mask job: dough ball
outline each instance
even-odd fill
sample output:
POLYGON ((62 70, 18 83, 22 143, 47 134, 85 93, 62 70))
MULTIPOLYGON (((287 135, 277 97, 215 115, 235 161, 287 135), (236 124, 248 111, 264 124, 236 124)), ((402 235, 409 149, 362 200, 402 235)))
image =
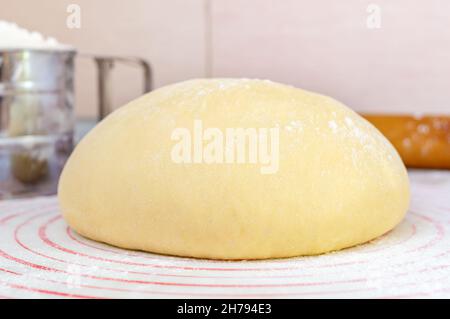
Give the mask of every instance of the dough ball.
POLYGON ((78 145, 65 166, 59 185, 59 198, 64 217, 71 227, 86 237, 120 247, 171 255, 218 259, 257 259, 319 254, 367 242, 389 231, 402 220, 409 204, 409 184, 406 170, 396 151, 383 135, 369 123, 344 105, 329 97, 269 81, 241 79, 201 79, 187 81, 158 89, 133 101, 114 112, 94 128, 78 145))

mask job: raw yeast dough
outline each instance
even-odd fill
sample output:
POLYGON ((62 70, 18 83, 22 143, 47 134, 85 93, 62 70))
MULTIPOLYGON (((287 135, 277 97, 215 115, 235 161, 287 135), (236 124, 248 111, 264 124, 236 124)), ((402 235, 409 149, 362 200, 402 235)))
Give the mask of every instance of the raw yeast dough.
POLYGON ((329 97, 269 81, 241 79, 200 79, 187 81, 158 89, 131 102, 113 113, 94 128, 77 146, 64 169, 59 186, 59 198, 64 217, 71 227, 86 237, 120 247, 171 255, 218 259, 257 259, 319 254, 367 242, 389 231, 402 220, 409 204, 409 184, 406 170, 394 148, 372 125, 342 104, 329 97))

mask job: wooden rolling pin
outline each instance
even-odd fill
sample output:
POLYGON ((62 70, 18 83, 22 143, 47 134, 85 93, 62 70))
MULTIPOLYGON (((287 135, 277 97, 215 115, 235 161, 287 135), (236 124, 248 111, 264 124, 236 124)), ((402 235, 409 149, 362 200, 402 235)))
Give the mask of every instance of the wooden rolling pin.
POLYGON ((418 117, 408 116, 363 114, 363 116, 381 131, 391 142, 398 151, 406 166, 410 167, 450 169, 450 116, 428 116, 418 117))

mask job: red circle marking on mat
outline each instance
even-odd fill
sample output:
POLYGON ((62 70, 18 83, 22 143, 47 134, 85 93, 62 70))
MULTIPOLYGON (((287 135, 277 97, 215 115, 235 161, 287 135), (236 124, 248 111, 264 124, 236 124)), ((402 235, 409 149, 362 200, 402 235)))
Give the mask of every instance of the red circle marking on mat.
MULTIPOLYGON (((31 212, 28 210, 23 210, 6 216, 1 219, 0 220, 0 225, 4 224, 8 221, 13 219, 23 214, 31 212)), ((54 203, 52 203, 40 208, 43 209, 53 209, 58 207, 58 205, 54 205, 54 203)))
POLYGON ((5 269, 4 268, 0 268, 0 271, 3 272, 16 275, 20 275, 19 273, 5 269))
POLYGON ((417 217, 429 222, 434 226, 437 231, 437 234, 435 238, 428 243, 420 247, 417 247, 413 249, 407 251, 409 254, 409 252, 413 252, 434 246, 436 243, 442 240, 445 234, 445 231, 443 227, 437 222, 433 219, 427 216, 416 213, 411 211, 411 214, 415 215, 417 217))
MULTIPOLYGON (((85 288, 102 290, 106 290, 118 292, 135 293, 141 293, 155 295, 184 296, 189 296, 230 297, 244 297, 251 298, 266 297, 287 296, 322 295, 333 294, 337 293, 339 294, 357 292, 369 292, 375 290, 374 288, 355 289, 345 290, 324 291, 312 292, 303 292, 281 293, 277 293, 267 294, 263 293, 241 294, 219 294, 215 293, 177 292, 150 291, 148 290, 133 290, 122 288, 116 288, 104 287, 89 285, 83 285, 79 285, 80 288, 85 288)), ((58 284, 62 284, 66 285, 66 283, 60 281, 48 279, 40 278, 36 278, 41 281, 49 282, 58 284)), ((56 295, 65 294, 60 292, 47 290, 48 292, 56 295)), ((84 297, 87 298, 99 298, 97 297, 84 297)))
MULTIPOLYGON (((303 292, 281 293, 273 293, 267 294, 263 293, 241 294, 229 294, 221 293, 223 294, 210 293, 184 292, 166 292, 160 291, 138 290, 133 290, 121 288, 102 287, 98 286, 90 285, 84 285, 82 284, 78 286, 81 288, 86 288, 102 290, 116 291, 132 293, 141 293, 154 295, 156 294, 174 296, 206 296, 213 297, 211 296, 220 297, 239 297, 256 298, 260 297, 288 296, 322 295, 326 295, 331 293, 335 294, 336 293, 341 294, 355 292, 367 292, 375 290, 374 288, 355 289, 345 290, 324 291, 312 292, 303 292)), ((37 279, 41 281, 54 283, 58 284, 62 284, 66 285, 66 283, 60 281, 38 277, 34 279, 37 279)), ((60 295, 60 292, 46 290, 50 293, 50 292, 56 295, 60 295)), ((16 274, 21 276, 22 274, 16 274)))
MULTIPOLYGON (((334 294, 338 293, 340 294, 344 293, 357 292, 367 292, 372 291, 377 289, 374 288, 356 289, 320 292, 300 292, 286 293, 264 294, 260 293, 256 294, 225 294, 203 293, 189 293, 159 292, 144 290, 140 290, 136 291, 127 289, 101 287, 89 285, 80 285, 80 287, 104 290, 118 291, 138 293, 158 294, 167 295, 171 295, 186 296, 190 295, 195 296, 204 296, 227 297, 245 297, 249 298, 252 297, 256 298, 260 297, 279 296, 294 296, 321 295, 334 294)), ((38 277, 37 279, 44 281, 61 284, 65 284, 66 283, 54 280, 50 280, 38 277)), ((397 287, 414 286, 418 285, 417 282, 409 283, 408 284, 400 285, 397 287)), ((427 269, 423 269, 419 272, 427 271, 427 269)), ((439 280, 433 280, 429 282, 435 282, 439 280)), ((387 298, 385 297, 375 297, 378 298, 387 298)), ((448 277, 443 277, 441 280, 446 278, 448 277)), ((446 266, 450 268, 450 265, 446 266)), ((446 291, 444 288, 442 291, 446 291)), ((439 292, 438 290, 434 292, 439 292)))
POLYGON ((44 289, 34 288, 16 284, 13 284, 0 280, 0 284, 2 284, 12 288, 34 292, 56 296, 61 297, 75 298, 86 299, 104 299, 104 298, 85 295, 71 294, 53 291, 44 289))
POLYGON ((223 288, 277 288, 290 287, 313 286, 318 286, 349 283, 366 282, 366 278, 360 278, 348 280, 317 282, 304 282, 296 283, 274 284, 210 284, 188 283, 165 282, 155 281, 133 280, 123 279, 119 278, 103 277, 84 274, 74 274, 66 271, 44 266, 23 260, 12 256, 0 249, 0 256, 16 262, 36 269, 79 276, 91 279, 99 280, 120 282, 124 283, 166 286, 193 287, 223 288))
POLYGON ((8 221, 17 217, 23 213, 14 213, 16 214, 9 215, 1 219, 0 220, 0 225, 2 225, 6 223, 8 221))

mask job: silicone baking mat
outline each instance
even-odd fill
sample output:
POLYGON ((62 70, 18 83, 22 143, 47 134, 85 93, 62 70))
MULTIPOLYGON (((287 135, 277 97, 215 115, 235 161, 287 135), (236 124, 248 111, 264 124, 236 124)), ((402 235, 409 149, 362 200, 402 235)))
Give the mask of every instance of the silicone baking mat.
POLYGON ((0 298, 7 298, 174 298, 335 298, 381 298, 450 297, 450 172, 434 171, 411 171, 412 197, 411 207, 404 221, 392 231, 368 244, 320 256, 260 261, 223 262, 171 257, 119 249, 83 238, 69 228, 59 214, 56 197, 51 197, 0 202, 0 298))

